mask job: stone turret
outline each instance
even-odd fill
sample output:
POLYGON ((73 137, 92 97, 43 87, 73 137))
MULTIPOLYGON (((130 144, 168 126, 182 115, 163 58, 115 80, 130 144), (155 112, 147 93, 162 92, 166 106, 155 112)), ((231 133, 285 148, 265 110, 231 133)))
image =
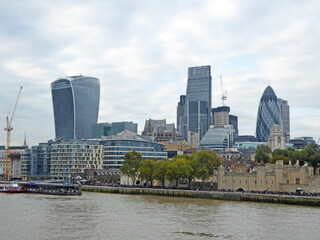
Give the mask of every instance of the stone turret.
POLYGON ((277 124, 276 124, 272 126, 269 137, 268 138, 268 145, 271 149, 273 151, 276 149, 285 149, 285 138, 282 131, 281 126, 277 124))

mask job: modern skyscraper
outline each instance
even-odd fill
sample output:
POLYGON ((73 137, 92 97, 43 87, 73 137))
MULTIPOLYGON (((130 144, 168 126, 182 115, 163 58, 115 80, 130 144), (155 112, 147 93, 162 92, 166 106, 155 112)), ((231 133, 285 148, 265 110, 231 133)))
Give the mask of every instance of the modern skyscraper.
POLYGON ((282 99, 278 98, 279 106, 280 104, 281 113, 283 124, 283 130, 282 128, 285 138, 286 138, 286 142, 289 143, 290 137, 290 106, 289 106, 287 101, 282 99))
POLYGON ((187 128, 187 118, 185 115, 186 100, 186 96, 185 95, 181 95, 180 97, 180 101, 178 102, 177 111, 177 131, 181 133, 184 140, 187 140, 188 133, 187 128))
POLYGON ((184 96, 180 96, 180 101, 178 105, 177 112, 177 117, 179 119, 177 123, 179 132, 182 134, 184 139, 187 141, 188 131, 199 133, 200 140, 208 130, 210 124, 211 104, 211 84, 212 80, 211 75, 211 66, 199 66, 197 67, 189 67, 188 72, 188 76, 187 89, 184 103, 184 96), (183 116, 180 115, 183 107, 183 116))
POLYGON ((256 136, 260 142, 267 142, 270 132, 272 126, 276 124, 279 124, 282 129, 283 124, 282 122, 281 111, 277 96, 273 90, 269 85, 265 90, 260 100, 257 117, 256 132, 256 136))
POLYGON ((56 138, 75 139, 86 139, 91 137, 91 124, 97 123, 98 118, 100 94, 100 84, 98 78, 83 76, 70 76, 61 78, 51 83, 51 87, 54 113, 56 138))

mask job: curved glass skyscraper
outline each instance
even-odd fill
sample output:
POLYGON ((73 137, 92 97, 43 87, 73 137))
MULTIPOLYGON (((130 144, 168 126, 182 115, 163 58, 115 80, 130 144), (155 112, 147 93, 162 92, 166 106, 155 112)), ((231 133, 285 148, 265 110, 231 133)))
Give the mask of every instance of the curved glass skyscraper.
POLYGON ((83 76, 70 76, 68 77, 61 78, 51 83, 51 87, 55 122, 55 128, 56 138, 75 139, 86 139, 91 137, 91 124, 97 123, 98 118, 100 94, 100 84, 98 78, 83 76))
POLYGON ((256 136, 260 142, 267 142, 270 132, 271 128, 274 124, 278 124, 282 127, 283 126, 280 106, 278 102, 278 98, 273 90, 269 85, 265 90, 260 100, 258 111, 256 129, 256 136))

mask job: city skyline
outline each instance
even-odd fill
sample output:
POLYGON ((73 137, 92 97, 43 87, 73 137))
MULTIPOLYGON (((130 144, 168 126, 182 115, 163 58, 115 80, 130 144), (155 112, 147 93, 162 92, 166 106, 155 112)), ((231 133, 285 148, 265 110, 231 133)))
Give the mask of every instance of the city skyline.
MULTIPOLYGON (((262 92, 270 83, 276 94, 290 103, 290 137, 311 136, 317 141, 320 134, 320 99, 316 98, 320 84, 318 80, 320 73, 317 67, 320 57, 316 39, 320 34, 318 25, 320 4, 316 1, 291 1, 256 3, 201 1, 156 2, 124 1, 120 3, 96 1, 91 4, 84 1, 80 3, 59 1, 52 3, 48 1, 30 1, 27 6, 21 2, 10 1, 2 3, 0 30, 0 70, 1 76, 0 127, 4 128, 6 115, 12 110, 20 85, 23 89, 13 122, 12 145, 22 145, 26 131, 29 146, 54 138, 54 121, 50 87, 50 83, 61 76, 82 74, 98 77, 101 81, 101 96, 99 122, 133 121, 138 123, 139 133, 143 130, 144 122, 147 118, 162 119, 176 123, 176 105, 180 95, 186 94, 187 68, 193 66, 210 65, 212 78, 212 107, 221 106, 221 92, 219 75, 222 75, 223 84, 228 96, 226 104, 231 107, 232 113, 238 116, 239 134, 254 135, 259 101, 262 92)), ((5 131, 0 132, 0 145, 5 145, 6 139, 5 131)))

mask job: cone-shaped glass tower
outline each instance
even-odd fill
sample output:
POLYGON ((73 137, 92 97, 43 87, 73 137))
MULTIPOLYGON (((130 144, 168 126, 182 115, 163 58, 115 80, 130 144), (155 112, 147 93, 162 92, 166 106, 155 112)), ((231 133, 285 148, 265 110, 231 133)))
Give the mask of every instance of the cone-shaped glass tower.
POLYGON ((260 100, 258 111, 256 129, 256 137, 262 142, 267 142, 269 134, 271 129, 274 124, 278 124, 282 127, 283 126, 281 114, 281 110, 279 105, 277 96, 273 90, 269 85, 265 90, 260 100))

